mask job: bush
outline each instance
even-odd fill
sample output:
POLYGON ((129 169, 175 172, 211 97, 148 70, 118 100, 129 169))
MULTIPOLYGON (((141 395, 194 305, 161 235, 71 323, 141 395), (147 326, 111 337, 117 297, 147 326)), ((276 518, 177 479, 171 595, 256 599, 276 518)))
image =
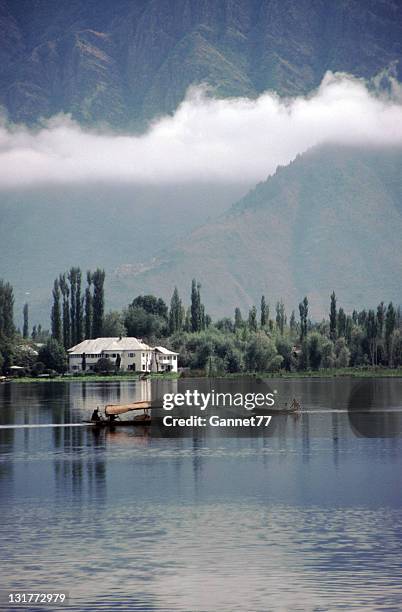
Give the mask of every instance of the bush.
POLYGON ((113 371, 114 371, 115 367, 111 360, 109 358, 105 357, 101 357, 97 362, 94 367, 95 372, 100 373, 109 373, 113 371))
POLYGON ((31 372, 32 376, 36 377, 45 372, 46 367, 44 363, 40 361, 37 361, 33 366, 31 370, 31 372))

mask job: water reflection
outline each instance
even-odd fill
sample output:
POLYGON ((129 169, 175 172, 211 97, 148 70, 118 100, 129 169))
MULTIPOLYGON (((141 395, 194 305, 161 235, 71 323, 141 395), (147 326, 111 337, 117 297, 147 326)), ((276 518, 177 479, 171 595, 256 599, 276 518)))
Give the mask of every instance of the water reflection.
POLYGON ((357 435, 368 437, 393 437, 402 435, 402 423, 400 411, 394 411, 401 406, 401 398, 400 389, 397 389, 397 385, 384 385, 381 380, 370 379, 366 379, 355 384, 351 392, 348 407, 348 411, 349 421, 353 431, 357 435))
MULTIPOLYGON (((50 383, 1 385, 0 390, 0 421, 3 425, 60 423, 67 427, 0 429, 0 571, 2 588, 39 588, 66 589, 73 595, 67 610, 220 610, 398 609, 402 598, 400 579, 402 528, 402 438, 394 435, 400 428, 402 380, 277 380, 261 381, 152 381, 112 383, 50 383), (267 431, 223 431, 219 428, 165 429, 160 421, 149 427, 101 430, 79 425, 97 405, 133 401, 188 389, 254 392, 259 388, 276 390, 281 404, 298 397, 303 407, 302 415, 277 415, 267 431)), ((219 414, 237 414, 230 405, 219 414)))

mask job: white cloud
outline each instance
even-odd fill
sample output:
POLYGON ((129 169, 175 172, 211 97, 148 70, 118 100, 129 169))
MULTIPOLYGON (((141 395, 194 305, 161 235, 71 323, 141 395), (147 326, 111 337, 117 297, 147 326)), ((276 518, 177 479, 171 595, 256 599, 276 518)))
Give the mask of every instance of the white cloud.
POLYGON ((369 88, 364 81, 347 75, 327 73, 318 89, 309 96, 283 100, 269 91, 255 100, 240 98, 223 100, 211 98, 203 88, 192 89, 174 115, 157 121, 143 136, 121 135, 84 130, 67 116, 54 117, 38 130, 31 130, 26 127, 3 124, 0 128, 0 188, 12 188, 48 184, 66 184, 90 182, 153 184, 211 181, 254 183, 263 179, 280 165, 288 164, 296 155, 317 144, 325 142, 371 145, 402 145, 402 104, 399 85, 394 81, 387 95, 369 88))

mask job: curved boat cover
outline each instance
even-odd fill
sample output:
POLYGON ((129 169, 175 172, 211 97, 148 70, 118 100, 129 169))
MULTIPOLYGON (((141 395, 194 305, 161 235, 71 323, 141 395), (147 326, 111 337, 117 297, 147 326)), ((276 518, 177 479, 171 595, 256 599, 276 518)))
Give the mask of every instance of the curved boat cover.
POLYGON ((105 415, 118 415, 126 413, 135 410, 142 410, 151 408, 151 401, 140 401, 132 403, 123 405, 105 405, 105 415))

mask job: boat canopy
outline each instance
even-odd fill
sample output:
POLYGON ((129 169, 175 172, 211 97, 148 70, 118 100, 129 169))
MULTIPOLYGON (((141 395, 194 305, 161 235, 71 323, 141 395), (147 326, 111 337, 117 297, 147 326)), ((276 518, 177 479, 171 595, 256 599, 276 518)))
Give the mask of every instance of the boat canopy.
POLYGON ((105 414, 109 416, 112 415, 118 415, 126 413, 131 411, 138 410, 143 410, 151 408, 151 401, 139 401, 133 403, 122 405, 105 405, 105 414))

